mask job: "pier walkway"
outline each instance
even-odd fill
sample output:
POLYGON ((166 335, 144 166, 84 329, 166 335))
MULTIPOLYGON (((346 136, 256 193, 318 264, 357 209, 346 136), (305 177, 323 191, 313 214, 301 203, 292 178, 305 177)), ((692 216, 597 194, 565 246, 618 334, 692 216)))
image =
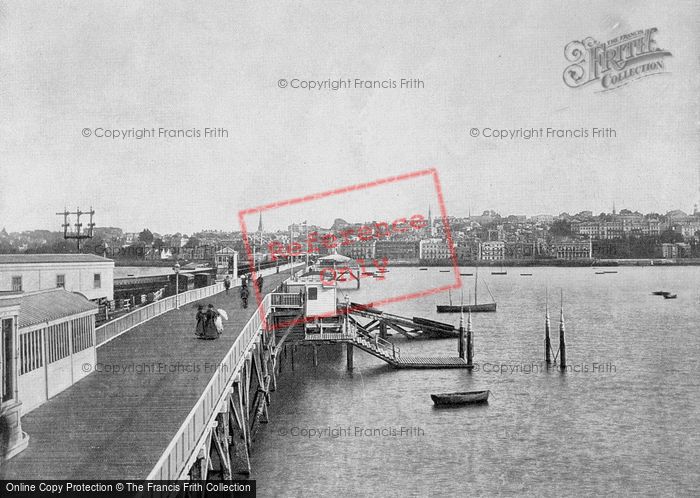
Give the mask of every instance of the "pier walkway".
MULTIPOLYGON (((227 353, 256 310, 257 304, 252 294, 248 309, 242 309, 237 288, 232 288, 228 295, 223 292, 198 301, 205 306, 210 303, 228 313, 229 320, 224 322, 224 332, 218 340, 207 341, 194 338, 196 303, 189 303, 136 326, 99 347, 97 351, 97 364, 82 367, 93 371, 90 375, 21 418, 23 429, 31 437, 28 448, 10 460, 0 464, 0 479, 143 479, 152 471, 206 389, 227 353)), ((265 277, 264 294, 270 292, 290 275, 287 271, 265 277)))

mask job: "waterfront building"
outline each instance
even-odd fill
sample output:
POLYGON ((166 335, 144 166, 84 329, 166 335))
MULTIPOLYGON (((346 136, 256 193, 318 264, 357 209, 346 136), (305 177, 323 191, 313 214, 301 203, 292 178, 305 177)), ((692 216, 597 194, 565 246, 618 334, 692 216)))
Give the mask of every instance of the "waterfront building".
POLYGON ((432 238, 419 241, 419 259, 429 261, 448 261, 451 257, 451 251, 446 241, 438 238, 432 238))
POLYGON ((29 292, 57 288, 63 288, 68 291, 80 293, 88 299, 94 301, 113 300, 114 261, 103 257, 91 254, 1 254, 0 259, 0 291, 6 291, 29 292))
POLYGON ((464 241, 457 244, 455 250, 458 261, 462 262, 473 261, 479 258, 479 243, 476 241, 464 241))
POLYGON ((355 260, 360 259, 367 260, 375 258, 375 250, 376 240, 364 241, 357 239, 353 239, 351 243, 347 245, 340 245, 338 248, 338 253, 342 255, 346 256, 355 260))
POLYGON ((419 256, 419 241, 411 240, 377 240, 375 246, 375 258, 387 258, 390 262, 401 261, 409 261, 414 262, 418 260, 419 256))
POLYGON ((592 257, 592 243, 591 239, 586 240, 564 240, 552 243, 552 252, 554 257, 558 259, 568 260, 589 259, 592 257))
POLYGON ((499 261, 505 259, 505 241, 487 241, 480 244, 479 253, 479 259, 487 261, 499 261))
POLYGON ((678 257, 678 245, 671 243, 663 243, 661 246, 662 254, 662 258, 667 259, 674 259, 678 257))
POLYGON ((521 259, 534 258, 536 251, 534 242, 514 241, 516 242, 508 242, 506 245, 506 254, 508 258, 517 259, 521 259))

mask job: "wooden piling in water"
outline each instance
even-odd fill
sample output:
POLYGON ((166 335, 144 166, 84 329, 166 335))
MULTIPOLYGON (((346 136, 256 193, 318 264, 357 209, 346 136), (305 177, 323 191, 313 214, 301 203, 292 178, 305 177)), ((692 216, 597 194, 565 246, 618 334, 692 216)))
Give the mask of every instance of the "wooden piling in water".
POLYGON ((312 347, 313 349, 313 361, 314 367, 317 367, 318 365, 318 349, 317 345, 314 344, 312 347))
POLYGON ((354 353, 353 346, 350 342, 346 342, 346 349, 347 369, 348 371, 352 371, 354 367, 353 361, 354 359, 353 357, 354 353))
POLYGON ((473 335, 472 328, 471 309, 468 314, 467 327, 467 366, 471 368, 473 365, 473 335))
POLYGON ((458 348, 458 354, 461 359, 465 360, 466 358, 465 330, 463 324, 463 313, 460 317, 459 331, 458 348))
POLYGON ((566 355, 565 332, 565 327, 563 311, 563 302, 560 311, 560 324, 559 328, 560 336, 559 340, 560 342, 560 369, 565 369, 567 365, 566 360, 566 355))
POLYGON ((546 299, 546 305, 545 328, 545 359, 547 366, 551 365, 552 361, 551 356, 551 349, 550 326, 550 317, 548 307, 548 302, 546 299))

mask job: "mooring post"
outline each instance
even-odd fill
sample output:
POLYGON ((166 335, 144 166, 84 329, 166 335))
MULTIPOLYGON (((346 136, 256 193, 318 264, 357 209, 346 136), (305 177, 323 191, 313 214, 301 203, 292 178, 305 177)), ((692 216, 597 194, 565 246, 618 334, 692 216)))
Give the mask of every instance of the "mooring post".
POLYGON ((353 346, 350 342, 346 342, 346 349, 347 369, 348 371, 352 371, 354 367, 353 362, 353 355, 354 353, 353 346))
POLYGON ((566 356, 565 333, 565 325, 563 311, 563 290, 562 293, 562 303, 560 311, 560 325, 559 329, 560 335, 560 368, 565 369, 567 365, 566 362, 566 356))
POLYGON ((550 327, 550 317, 548 307, 548 299, 546 296, 546 305, 545 328, 545 359, 547 366, 551 365, 552 361, 551 356, 551 350, 550 327))
POLYGON ((467 367, 473 367, 473 335, 472 328, 471 309, 468 314, 467 327, 467 367))
POLYGON ((314 344, 312 347, 313 349, 313 361, 314 367, 317 367, 318 365, 317 345, 314 344))
POLYGON ((458 350, 458 354, 461 359, 464 360, 466 359, 465 334, 465 330, 463 325, 463 321, 464 315, 463 316, 463 309, 460 315, 459 329, 458 350))

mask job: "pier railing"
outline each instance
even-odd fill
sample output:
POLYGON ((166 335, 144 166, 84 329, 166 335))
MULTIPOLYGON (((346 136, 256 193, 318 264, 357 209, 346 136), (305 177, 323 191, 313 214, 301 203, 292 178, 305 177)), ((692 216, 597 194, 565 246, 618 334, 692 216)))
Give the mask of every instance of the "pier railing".
POLYGON ((246 355, 256 340, 258 333, 262 330, 263 316, 270 311, 270 295, 266 295, 259 307, 249 320, 227 353, 199 399, 162 455, 147 478, 149 480, 172 480, 180 478, 186 467, 194 451, 199 447, 200 439, 206 435, 206 429, 213 423, 225 400, 227 392, 235 375, 240 371, 246 355))
POLYGON ((376 335, 373 337, 369 337, 359 334, 355 325, 351 323, 350 328, 353 337, 353 341, 375 352, 398 361, 401 357, 400 348, 393 343, 376 335))
POLYGON ((302 298, 300 294, 294 293, 272 293, 271 296, 271 300, 270 304, 274 307, 302 307, 302 298))

